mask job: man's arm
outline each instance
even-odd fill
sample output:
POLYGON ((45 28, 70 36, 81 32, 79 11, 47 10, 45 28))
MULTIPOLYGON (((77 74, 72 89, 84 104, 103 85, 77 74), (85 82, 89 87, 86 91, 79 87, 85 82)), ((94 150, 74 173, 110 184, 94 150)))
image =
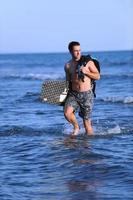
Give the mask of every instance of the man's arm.
POLYGON ((67 62, 64 67, 66 79, 66 87, 69 88, 71 78, 70 75, 69 70, 70 66, 67 62))
POLYGON ((82 72, 87 76, 92 79, 99 80, 100 78, 100 74, 97 69, 93 61, 89 61, 84 68, 84 66, 81 67, 82 72))

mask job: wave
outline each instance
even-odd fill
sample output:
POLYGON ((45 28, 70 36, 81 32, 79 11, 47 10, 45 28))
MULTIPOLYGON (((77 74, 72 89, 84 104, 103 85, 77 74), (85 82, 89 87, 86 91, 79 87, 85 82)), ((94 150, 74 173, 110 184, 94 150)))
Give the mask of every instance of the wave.
POLYGON ((111 73, 101 73, 102 77, 106 77, 106 78, 108 77, 112 78, 117 77, 126 78, 130 78, 131 77, 132 78, 133 77, 133 73, 125 73, 127 74, 121 73, 117 74, 111 73))
POLYGON ((22 75, 16 74, 7 75, 0 77, 3 79, 14 79, 29 80, 47 80, 54 79, 52 80, 62 79, 62 75, 60 74, 56 74, 56 73, 51 75, 51 73, 47 74, 38 74, 30 73, 28 74, 20 74, 22 75))
POLYGON ((101 60, 101 63, 109 66, 119 66, 123 65, 121 66, 128 65, 133 65, 133 53, 131 52, 124 54, 126 53, 122 52, 119 54, 115 54, 117 53, 113 54, 111 53, 110 55, 106 55, 105 57, 105 55, 102 57, 103 56, 99 57, 99 60, 101 60))
POLYGON ((34 103, 32 102, 36 103, 34 102, 40 102, 41 101, 40 98, 40 93, 28 92, 26 92, 25 95, 21 96, 20 98, 16 99, 16 103, 19 103, 17 102, 22 103, 27 103, 25 102, 30 103, 34 103))
POLYGON ((54 135, 58 135, 59 133, 60 131, 61 133, 61 127, 56 127, 56 126, 52 128, 50 125, 50 127, 48 126, 44 128, 37 128, 26 126, 9 125, 10 126, 1 126, 0 129, 0 136, 11 136, 15 135, 30 136, 36 136, 47 135, 45 134, 49 135, 53 134, 54 135))
MULTIPOLYGON (((27 74, 13 74, 0 76, 1 79, 10 79, 8 80, 12 79, 10 80, 14 79, 13 80, 17 79, 24 80, 58 80, 58 79, 60 80, 65 79, 65 74, 59 73, 55 73, 51 75, 51 73, 44 74, 38 73, 29 73, 27 74)), ((117 74, 111 73, 101 73, 102 78, 109 78, 107 77, 112 78, 118 77, 121 78, 131 78, 133 77, 133 73, 125 73, 127 74, 121 73, 117 74)))
POLYGON ((108 102, 117 103, 129 104, 133 104, 133 96, 127 96, 123 97, 115 96, 111 96, 109 97, 99 98, 100 101, 108 102))
POLYGON ((104 65, 105 64, 109 66, 115 66, 128 65, 132 65, 133 64, 133 60, 129 60, 125 61, 104 61, 104 65))

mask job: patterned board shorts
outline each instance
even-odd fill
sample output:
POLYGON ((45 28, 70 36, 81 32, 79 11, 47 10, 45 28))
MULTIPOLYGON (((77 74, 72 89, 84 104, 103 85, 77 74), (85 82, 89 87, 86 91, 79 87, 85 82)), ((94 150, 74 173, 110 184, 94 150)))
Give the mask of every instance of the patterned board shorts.
POLYGON ((91 118, 91 114, 93 105, 93 101, 94 97, 93 93, 90 89, 89 91, 83 92, 72 91, 69 93, 65 103, 65 107, 64 108, 68 107, 69 106, 73 107, 74 111, 75 112, 78 108, 79 110, 79 116, 82 117, 82 118, 87 120, 91 118))

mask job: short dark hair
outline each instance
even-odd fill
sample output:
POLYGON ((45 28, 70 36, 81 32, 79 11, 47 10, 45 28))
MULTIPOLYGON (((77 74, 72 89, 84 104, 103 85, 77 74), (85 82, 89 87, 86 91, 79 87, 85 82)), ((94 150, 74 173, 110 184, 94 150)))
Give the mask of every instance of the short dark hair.
POLYGON ((73 41, 69 43, 68 48, 71 53, 72 50, 74 45, 75 46, 79 46, 80 44, 80 43, 76 41, 73 41))

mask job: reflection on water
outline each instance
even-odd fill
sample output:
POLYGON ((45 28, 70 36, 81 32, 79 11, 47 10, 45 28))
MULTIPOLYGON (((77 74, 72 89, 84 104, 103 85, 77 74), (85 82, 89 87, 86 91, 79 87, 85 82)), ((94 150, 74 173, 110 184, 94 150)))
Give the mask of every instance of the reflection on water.
POLYGON ((90 146, 89 142, 88 137, 83 136, 85 137, 80 137, 80 140, 79 137, 75 136, 69 136, 65 138, 64 143, 65 146, 71 148, 88 148, 89 150, 90 146))
POLYGON ((78 191, 88 191, 88 183, 85 181, 69 181, 67 185, 69 189, 69 191, 73 192, 78 191))
POLYGON ((93 164, 97 162, 98 162, 98 160, 86 159, 81 159, 77 160, 74 160, 74 164, 93 164))
POLYGON ((101 185, 101 181, 85 180, 87 181, 83 180, 78 180, 76 181, 72 180, 67 183, 67 186, 72 195, 72 200, 92 199, 97 200, 101 199, 101 195, 98 191, 98 187, 101 185))
POLYGON ((104 159, 97 154, 92 153, 91 148, 91 142, 88 136, 73 137, 69 136, 65 138, 64 143, 65 147, 67 147, 69 151, 70 150, 73 157, 71 161, 74 163, 71 167, 71 176, 67 179, 65 184, 67 185, 68 189, 71 194, 71 198, 72 200, 93 199, 99 199, 101 198, 100 194, 101 195, 98 191, 98 187, 100 187, 102 183, 102 181, 97 178, 96 177, 94 171, 93 173, 92 165, 94 165, 98 163, 104 159))

